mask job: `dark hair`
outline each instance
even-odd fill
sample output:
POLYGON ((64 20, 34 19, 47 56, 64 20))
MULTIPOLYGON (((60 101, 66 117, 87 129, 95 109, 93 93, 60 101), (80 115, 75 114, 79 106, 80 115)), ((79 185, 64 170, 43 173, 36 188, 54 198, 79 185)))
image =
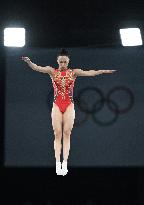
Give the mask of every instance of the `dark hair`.
POLYGON ((67 50, 63 48, 62 48, 60 52, 58 53, 57 58, 60 56, 68 56, 66 57, 70 58, 70 56, 67 50))

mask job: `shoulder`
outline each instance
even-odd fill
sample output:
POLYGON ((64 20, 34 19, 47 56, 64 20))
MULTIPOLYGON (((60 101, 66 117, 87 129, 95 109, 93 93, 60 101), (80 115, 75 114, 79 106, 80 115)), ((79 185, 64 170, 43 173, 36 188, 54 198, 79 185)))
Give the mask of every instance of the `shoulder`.
POLYGON ((45 67, 51 71, 54 71, 56 69, 51 66, 47 66, 45 67))
POLYGON ((52 79, 54 75, 54 74, 56 70, 56 68, 54 68, 51 66, 46 66, 47 73, 49 74, 52 79))
POLYGON ((82 71, 82 69, 74 68, 76 69, 73 69, 74 74, 76 77, 80 75, 82 71))

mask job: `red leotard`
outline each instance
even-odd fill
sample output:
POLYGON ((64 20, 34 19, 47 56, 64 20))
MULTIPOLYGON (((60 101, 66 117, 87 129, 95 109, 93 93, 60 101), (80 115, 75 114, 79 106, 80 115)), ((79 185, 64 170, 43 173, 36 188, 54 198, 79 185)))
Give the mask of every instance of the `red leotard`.
POLYGON ((54 102, 59 108, 62 113, 64 113, 65 112, 67 107, 72 103, 74 103, 73 98, 73 90, 75 79, 74 73, 72 69, 66 68, 68 69, 64 70, 54 69, 54 74, 52 80, 53 85, 54 89, 54 102))

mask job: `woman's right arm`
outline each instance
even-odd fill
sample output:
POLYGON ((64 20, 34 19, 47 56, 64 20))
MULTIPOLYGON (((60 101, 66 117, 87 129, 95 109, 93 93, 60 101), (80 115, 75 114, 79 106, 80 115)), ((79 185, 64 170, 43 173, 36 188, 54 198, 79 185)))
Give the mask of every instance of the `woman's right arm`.
POLYGON ((34 70, 40 72, 45 73, 52 74, 52 72, 54 68, 53 68, 50 66, 44 66, 46 67, 39 66, 34 63, 32 63, 30 59, 27 57, 22 57, 22 61, 23 59, 29 66, 30 67, 34 70))

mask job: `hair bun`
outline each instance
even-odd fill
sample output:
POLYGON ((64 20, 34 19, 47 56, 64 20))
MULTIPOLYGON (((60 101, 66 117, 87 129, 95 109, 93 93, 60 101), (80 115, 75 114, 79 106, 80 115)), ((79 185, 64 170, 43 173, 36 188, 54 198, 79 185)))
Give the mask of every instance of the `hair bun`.
POLYGON ((65 56, 70 57, 69 53, 66 49, 62 48, 58 54, 57 57, 60 56, 65 56))
POLYGON ((62 48, 60 52, 60 54, 64 54, 62 55, 66 54, 67 56, 68 52, 67 53, 66 49, 62 48))

